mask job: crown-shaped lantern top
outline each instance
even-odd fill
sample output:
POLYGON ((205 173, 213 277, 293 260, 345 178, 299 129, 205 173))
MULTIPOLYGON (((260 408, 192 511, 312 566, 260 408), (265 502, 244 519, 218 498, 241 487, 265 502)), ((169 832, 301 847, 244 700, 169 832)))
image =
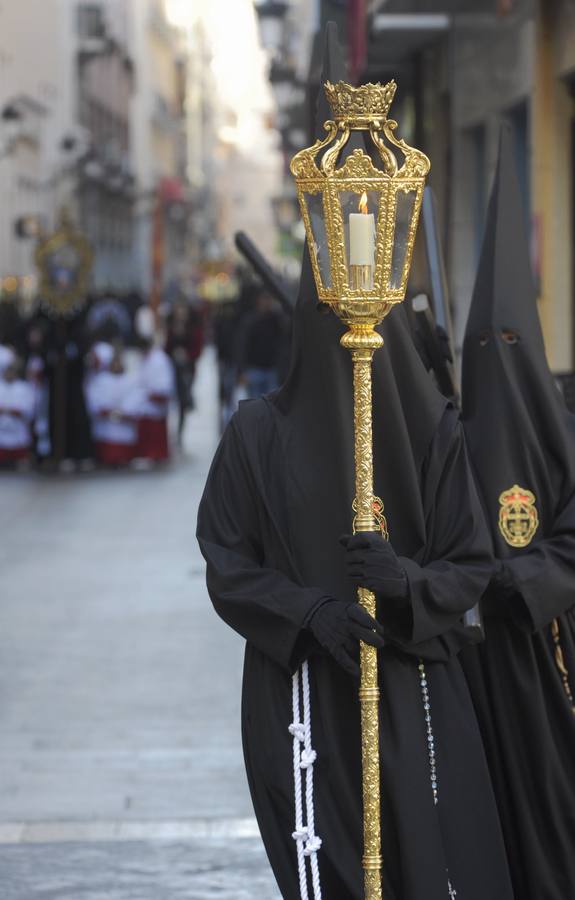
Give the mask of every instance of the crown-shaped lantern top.
POLYGON ((295 154, 289 167, 295 178, 319 299, 329 303, 347 323, 371 325, 381 320, 395 303, 402 301, 405 295, 426 175, 430 168, 429 158, 396 135, 397 122, 387 116, 397 88, 394 81, 384 84, 367 84, 356 88, 341 81, 336 84, 327 81, 325 90, 334 118, 324 123, 327 136, 295 154), (356 132, 364 132, 365 141, 361 141, 356 132))
POLYGON ((354 126, 354 122, 361 121, 385 120, 387 116, 397 88, 397 84, 393 80, 384 85, 371 83, 354 87, 340 80, 336 85, 326 81, 325 92, 336 122, 347 123, 352 127, 364 127, 363 125, 354 126))

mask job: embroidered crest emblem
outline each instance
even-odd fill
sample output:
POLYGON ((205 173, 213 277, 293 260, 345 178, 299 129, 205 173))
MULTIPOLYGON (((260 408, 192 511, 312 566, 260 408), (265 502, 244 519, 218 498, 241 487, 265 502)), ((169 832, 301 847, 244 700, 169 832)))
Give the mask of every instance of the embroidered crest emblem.
MULTIPOLYGON (((379 498, 374 496, 372 502, 373 513, 381 533, 385 540, 389 540, 389 536, 386 518, 384 514, 384 506, 383 501, 379 498)), ((357 513, 357 503, 355 498, 352 504, 353 513, 357 513)), ((353 533, 356 534, 356 516, 354 516, 353 525, 353 533)))
POLYGON ((537 510, 535 506, 536 498, 531 491, 514 484, 512 487, 502 492, 499 497, 501 508, 499 514, 499 528, 506 542, 512 547, 521 548, 527 546, 531 541, 537 529, 539 522, 537 510))

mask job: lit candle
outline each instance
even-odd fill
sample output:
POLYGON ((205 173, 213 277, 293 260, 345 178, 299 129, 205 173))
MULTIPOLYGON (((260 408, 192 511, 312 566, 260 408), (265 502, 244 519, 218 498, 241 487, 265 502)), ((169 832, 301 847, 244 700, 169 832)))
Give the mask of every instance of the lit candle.
POLYGON ((360 213, 351 213, 349 217, 349 232, 350 266, 374 266, 374 246, 375 224, 374 215, 368 212, 367 195, 364 191, 359 202, 360 213))

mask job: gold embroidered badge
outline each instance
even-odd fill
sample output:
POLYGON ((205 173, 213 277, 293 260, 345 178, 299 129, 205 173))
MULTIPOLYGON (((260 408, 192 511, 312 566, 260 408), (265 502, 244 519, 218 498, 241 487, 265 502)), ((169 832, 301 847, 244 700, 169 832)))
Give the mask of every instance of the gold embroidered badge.
POLYGON ((515 484, 512 487, 502 492, 499 497, 501 508, 499 514, 499 528, 506 542, 513 547, 519 548, 527 546, 531 541, 537 529, 539 522, 537 510, 535 506, 536 498, 532 492, 515 484))

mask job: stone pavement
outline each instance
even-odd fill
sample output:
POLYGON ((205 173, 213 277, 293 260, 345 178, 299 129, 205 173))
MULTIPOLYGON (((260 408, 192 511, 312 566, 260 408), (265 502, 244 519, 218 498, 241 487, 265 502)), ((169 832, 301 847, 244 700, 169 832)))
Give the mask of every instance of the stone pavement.
POLYGON ((278 899, 254 821, 243 768, 239 729, 242 641, 217 619, 205 591, 203 563, 194 538, 197 504, 217 439, 215 365, 208 353, 200 366, 197 388, 198 410, 190 417, 185 452, 167 471, 54 476, 3 474, 0 478, 0 507, 3 525, 0 543, 0 900, 211 900, 278 899))
POLYGON ((112 900, 217 900, 276 900, 279 896, 271 881, 259 840, 238 840, 232 841, 106 843, 46 844, 30 846, 22 845, 0 849, 0 895, 3 900, 112 900))

